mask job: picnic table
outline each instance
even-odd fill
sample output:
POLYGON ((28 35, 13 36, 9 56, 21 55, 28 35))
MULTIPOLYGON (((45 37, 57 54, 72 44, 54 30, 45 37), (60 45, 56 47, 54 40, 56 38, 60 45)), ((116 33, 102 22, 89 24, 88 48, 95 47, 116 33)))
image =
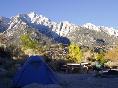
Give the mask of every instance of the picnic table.
POLYGON ((63 66, 63 70, 64 68, 67 73, 79 72, 83 70, 85 68, 87 68, 88 63, 79 63, 81 64, 75 63, 68 63, 64 65, 63 66))

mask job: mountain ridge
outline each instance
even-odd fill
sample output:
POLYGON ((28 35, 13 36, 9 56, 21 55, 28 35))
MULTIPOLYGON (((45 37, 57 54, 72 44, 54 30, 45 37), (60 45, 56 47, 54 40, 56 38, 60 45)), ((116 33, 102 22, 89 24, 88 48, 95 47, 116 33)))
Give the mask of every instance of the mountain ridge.
POLYGON ((65 21, 57 23, 47 18, 42 15, 39 15, 34 12, 29 12, 31 13, 23 14, 19 14, 11 18, 9 24, 8 22, 9 26, 5 29, 7 30, 4 29, 3 34, 4 35, 8 38, 14 36, 14 34, 17 38, 17 35, 21 36, 17 33, 25 34, 25 32, 21 32, 29 28, 30 28, 34 30, 39 32, 39 34, 42 34, 52 39, 52 40, 59 41, 57 42, 62 43, 66 41, 66 43, 69 43, 69 41, 77 43, 81 45, 92 46, 107 45, 111 44, 109 45, 117 44, 118 36, 118 30, 115 30, 117 29, 101 26, 97 26, 91 23, 87 23, 83 25, 76 25, 71 23, 67 21, 65 21))
MULTIPOLYGON (((97 31, 100 31, 100 29, 105 29, 105 31, 109 32, 109 35, 111 31, 112 32, 116 32, 113 34, 113 33, 110 35, 115 35, 116 36, 115 34, 117 34, 118 37, 118 30, 113 28, 113 27, 98 26, 97 26, 91 23, 86 23, 82 25, 79 25, 73 24, 67 21, 63 21, 58 23, 51 20, 42 15, 39 15, 34 12, 29 12, 31 13, 23 14, 19 14, 15 16, 10 19, 10 18, 5 18, 11 20, 12 18, 16 17, 24 19, 28 22, 29 20, 29 23, 41 24, 42 21, 45 21, 43 25, 48 26, 50 26, 48 24, 57 24, 58 25, 62 23, 66 25, 70 25, 78 27, 78 26, 87 28, 88 29, 93 29, 97 31), (47 23, 47 24, 45 23, 46 21, 47 23), (38 22, 37 20, 38 18, 38 22)), ((6 17, 0 17, 0 19, 3 18, 4 18, 6 17)), ((7 29, 11 29, 11 25, 10 27, 7 29)), ((5 22, 4 19, 3 21, 5 22)), ((7 21, 6 23, 8 23, 7 21)))

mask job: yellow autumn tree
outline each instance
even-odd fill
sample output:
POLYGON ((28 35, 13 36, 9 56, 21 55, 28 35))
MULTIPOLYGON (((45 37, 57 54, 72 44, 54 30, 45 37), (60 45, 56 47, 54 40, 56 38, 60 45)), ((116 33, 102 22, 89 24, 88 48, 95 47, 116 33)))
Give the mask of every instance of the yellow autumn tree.
POLYGON ((118 47, 114 48, 106 52, 105 57, 107 59, 111 61, 118 61, 118 47))
POLYGON ((69 45, 68 50, 68 56, 69 60, 70 60, 76 63, 80 63, 82 60, 82 55, 83 57, 80 47, 76 44, 73 43, 69 45))

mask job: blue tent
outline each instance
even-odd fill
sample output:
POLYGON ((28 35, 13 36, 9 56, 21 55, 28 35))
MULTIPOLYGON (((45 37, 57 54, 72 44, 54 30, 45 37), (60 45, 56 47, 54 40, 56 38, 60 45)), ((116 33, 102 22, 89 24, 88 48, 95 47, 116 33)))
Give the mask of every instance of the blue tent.
POLYGON ((44 84, 42 85, 51 84, 58 84, 55 74, 53 72, 48 66, 42 59, 45 59, 41 56, 31 56, 31 58, 30 56, 26 62, 25 62, 23 66, 16 74, 13 80, 13 86, 16 87, 22 87, 29 84, 33 83, 44 84))

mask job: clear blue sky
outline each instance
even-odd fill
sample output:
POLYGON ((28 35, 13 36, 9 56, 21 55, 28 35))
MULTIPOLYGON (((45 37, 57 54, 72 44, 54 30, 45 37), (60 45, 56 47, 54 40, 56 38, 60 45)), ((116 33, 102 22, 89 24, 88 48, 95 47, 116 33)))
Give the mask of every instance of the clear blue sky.
POLYGON ((0 16, 4 16, 9 17, 17 15, 19 13, 26 13, 31 11, 35 11, 36 13, 41 14, 57 22, 67 20, 71 22, 72 23, 79 24, 83 24, 89 22, 90 22, 97 25, 104 25, 110 27, 110 26, 117 27, 118 29, 118 0, 0 0, 0 16))

